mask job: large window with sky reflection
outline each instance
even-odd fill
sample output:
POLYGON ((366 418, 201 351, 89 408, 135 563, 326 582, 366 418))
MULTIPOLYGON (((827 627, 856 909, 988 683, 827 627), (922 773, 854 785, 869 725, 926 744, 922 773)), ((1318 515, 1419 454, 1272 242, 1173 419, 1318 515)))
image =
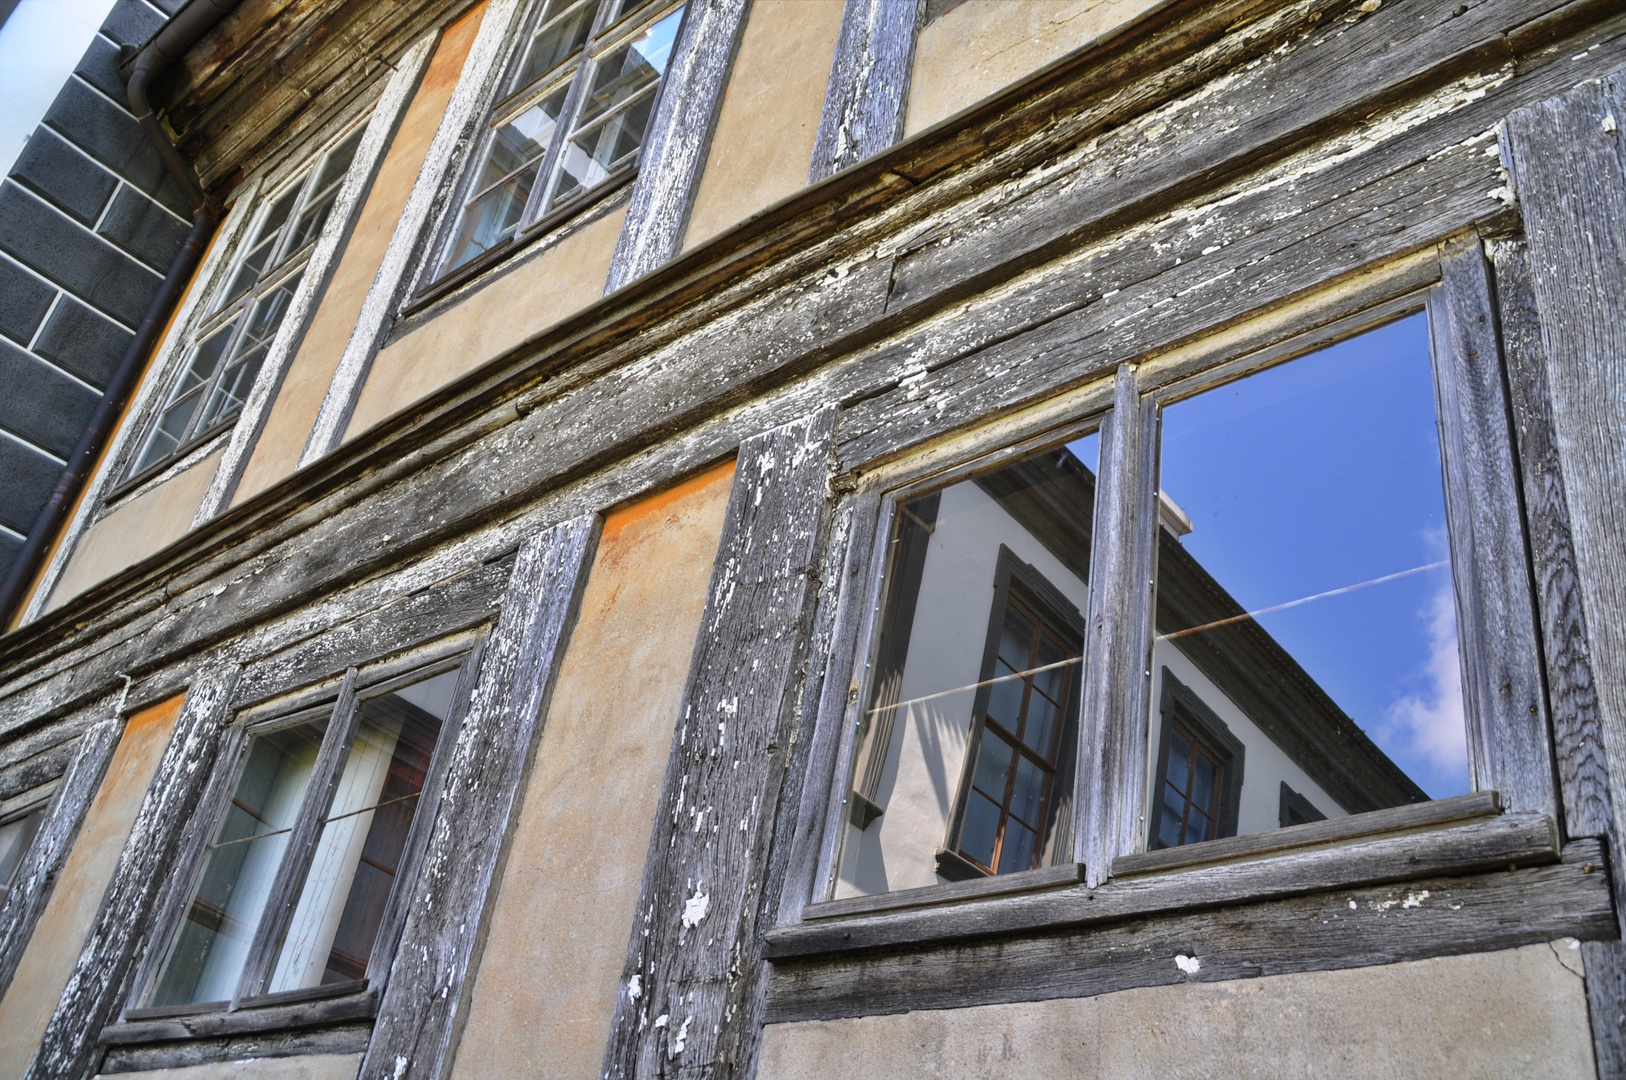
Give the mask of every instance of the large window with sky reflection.
POLYGON ((1312 354, 1169 404, 1162 410, 1159 464, 1160 512, 1146 836, 1152 850, 1465 793, 1469 784, 1454 603, 1426 316, 1417 314, 1312 354))

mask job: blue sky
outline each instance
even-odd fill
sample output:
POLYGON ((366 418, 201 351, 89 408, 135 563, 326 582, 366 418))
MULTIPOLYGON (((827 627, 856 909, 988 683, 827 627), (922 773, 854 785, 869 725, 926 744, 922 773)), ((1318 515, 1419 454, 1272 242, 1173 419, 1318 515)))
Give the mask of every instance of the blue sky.
MULTIPOLYGON (((1164 412, 1160 486, 1194 521, 1184 545, 1245 608, 1256 610, 1446 559, 1444 505, 1426 321, 1419 313, 1316 353, 1170 406, 1164 412)), ((1468 791, 1450 571, 1440 568, 1259 618, 1261 623, 1398 764, 1435 798, 1468 791)))
POLYGON ((9 172, 26 141, 87 48, 111 8, 113 0, 22 0, 0 29, 0 125, 0 176, 9 172))

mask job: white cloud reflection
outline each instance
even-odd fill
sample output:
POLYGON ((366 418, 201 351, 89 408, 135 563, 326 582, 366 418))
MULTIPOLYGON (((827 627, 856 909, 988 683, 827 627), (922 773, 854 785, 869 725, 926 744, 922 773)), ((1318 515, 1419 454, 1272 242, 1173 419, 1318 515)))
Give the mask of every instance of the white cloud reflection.
POLYGON ((1386 742, 1420 764, 1427 764, 1438 775, 1466 777, 1467 757, 1465 724, 1452 579, 1446 573, 1425 608, 1417 613, 1426 623, 1428 655, 1419 673, 1423 686, 1417 693, 1404 695, 1389 706, 1381 726, 1386 742))

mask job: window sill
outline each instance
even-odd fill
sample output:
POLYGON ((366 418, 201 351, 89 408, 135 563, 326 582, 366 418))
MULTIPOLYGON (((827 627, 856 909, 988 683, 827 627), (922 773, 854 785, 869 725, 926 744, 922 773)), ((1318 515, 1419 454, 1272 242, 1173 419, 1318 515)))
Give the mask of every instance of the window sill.
MULTIPOLYGON (((1326 835, 1328 821, 1293 827, 1300 845, 1287 847, 1273 834, 1237 839, 1256 843, 1252 851, 1226 847, 1175 866, 1130 862, 1131 873, 1092 890, 1081 886, 972 898, 944 898, 929 907, 913 906, 834 918, 834 912, 777 927, 766 935, 764 956, 778 961, 1067 928, 1370 885, 1555 862, 1561 854, 1554 822, 1544 814, 1494 814, 1494 792, 1473 796, 1379 812, 1378 833, 1370 833, 1366 822, 1346 826, 1342 835, 1326 835), (1448 801, 1457 803, 1457 818, 1416 820, 1425 807, 1449 810, 1448 801), (1474 806, 1487 816, 1463 818, 1464 808, 1474 806)), ((823 906, 810 904, 809 915, 823 906)))
POLYGON ((1025 872, 996 876, 983 875, 972 879, 880 894, 851 897, 808 904, 803 912, 803 919, 808 921, 848 917, 886 911, 934 907, 976 899, 1057 889, 1078 885, 1082 880, 1083 864, 1069 863, 1025 872))
POLYGON ((103 505, 109 507, 119 500, 158 479, 169 470, 202 448, 227 434, 235 427, 241 411, 233 413, 194 436, 168 456, 119 482, 111 487, 103 498, 103 505))
POLYGON ((217 1006, 209 1011, 154 1017, 148 1009, 133 1013, 131 1018, 103 1029, 97 1041, 103 1046, 125 1046, 152 1042, 197 1039, 323 1026, 355 1020, 370 1020, 376 1015, 379 995, 374 988, 311 1000, 290 1000, 284 995, 233 1011, 224 1011, 217 1006))

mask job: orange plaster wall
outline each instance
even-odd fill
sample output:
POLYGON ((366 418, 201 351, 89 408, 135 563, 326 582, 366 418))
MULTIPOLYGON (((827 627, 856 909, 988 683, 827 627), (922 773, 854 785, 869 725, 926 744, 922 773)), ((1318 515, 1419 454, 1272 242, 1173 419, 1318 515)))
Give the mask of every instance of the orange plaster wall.
POLYGON ((611 1022, 656 808, 735 472, 731 462, 608 516, 550 706, 473 990, 469 1019, 454 1063, 453 1080, 551 1077, 597 1077, 611 1022))
POLYGON ((476 36, 485 7, 484 2, 447 27, 381 165, 351 237, 330 280, 311 325, 287 373, 233 499, 234 505, 251 497, 294 471, 339 361, 476 36))
POLYGON ((79 956, 132 827, 169 740, 184 699, 183 695, 131 715, 102 781, 0 1007, 0 1079, 9 1080, 23 1076, 79 956))

